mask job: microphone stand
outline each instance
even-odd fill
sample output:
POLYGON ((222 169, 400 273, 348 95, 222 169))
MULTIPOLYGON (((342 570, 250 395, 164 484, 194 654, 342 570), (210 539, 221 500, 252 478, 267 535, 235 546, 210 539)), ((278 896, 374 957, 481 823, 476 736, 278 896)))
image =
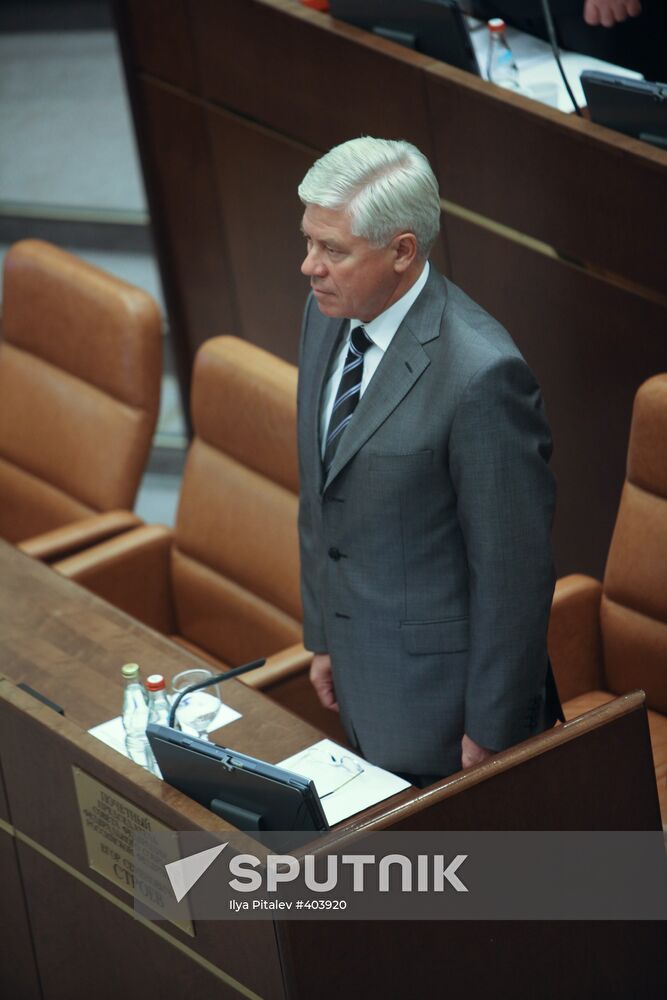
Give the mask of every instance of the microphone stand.
POLYGON ((581 109, 578 106, 570 85, 565 73, 560 59, 560 55, 553 21, 551 11, 549 4, 549 0, 541 0, 541 5, 549 39, 557 66, 569 97, 572 103, 577 116, 582 117, 581 109))

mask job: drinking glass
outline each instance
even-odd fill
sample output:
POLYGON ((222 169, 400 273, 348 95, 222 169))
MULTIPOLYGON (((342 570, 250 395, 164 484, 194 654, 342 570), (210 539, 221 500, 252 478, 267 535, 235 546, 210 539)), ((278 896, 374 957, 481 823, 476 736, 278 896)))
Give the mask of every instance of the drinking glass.
MULTIPOLYGON (((194 730, 200 739, 208 741, 208 728, 219 712, 221 705, 218 683, 205 688, 186 694, 180 702, 176 712, 176 718, 183 731, 194 730)), ((174 677, 171 685, 174 696, 178 695, 184 689, 214 676, 212 672, 206 669, 190 669, 181 672, 174 677)))

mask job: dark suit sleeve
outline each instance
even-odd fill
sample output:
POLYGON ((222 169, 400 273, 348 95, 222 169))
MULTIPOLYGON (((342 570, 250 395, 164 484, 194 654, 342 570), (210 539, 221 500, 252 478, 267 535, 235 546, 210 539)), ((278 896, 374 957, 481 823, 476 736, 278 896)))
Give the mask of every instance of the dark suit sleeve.
POLYGON ((498 751, 526 738, 533 730, 542 705, 547 668, 546 635, 554 583, 550 536, 555 500, 555 484, 547 463, 551 452, 551 439, 538 385, 521 357, 500 357, 477 372, 468 385, 457 410, 450 440, 450 466, 457 493, 457 511, 465 542, 469 574, 470 647, 465 712, 465 733, 481 746, 498 751))
POLYGON ((305 648, 313 652, 327 653, 327 642, 324 630, 317 583, 317 571, 318 561, 315 555, 317 541, 313 528, 312 511, 308 502, 301 493, 299 505, 299 533, 301 568, 301 593, 303 609, 303 643, 305 648))
POLYGON ((316 501, 316 490, 310 486, 316 479, 316 471, 307 467, 307 449, 304 442, 310 422, 318 419, 318 414, 304 412, 302 379, 305 366, 306 334, 309 312, 314 298, 311 293, 305 308, 301 332, 297 402, 297 420, 299 443, 300 490, 298 523, 299 527, 301 588, 303 611, 303 640, 305 648, 313 652, 327 652, 327 644, 323 625, 319 594, 318 575, 321 570, 321 560, 318 555, 321 545, 315 526, 315 512, 312 507, 316 501))

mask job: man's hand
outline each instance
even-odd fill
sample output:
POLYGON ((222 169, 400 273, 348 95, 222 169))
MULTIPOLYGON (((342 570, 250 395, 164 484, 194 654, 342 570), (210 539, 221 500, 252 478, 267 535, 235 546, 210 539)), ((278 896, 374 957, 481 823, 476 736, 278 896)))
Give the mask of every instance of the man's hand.
POLYGON ((310 680, 314 687, 321 704, 326 708, 335 711, 340 711, 336 698, 332 672, 331 659, 329 655, 324 653, 314 653, 310 670, 310 680))
POLYGON ((615 24, 625 21, 627 17, 637 17, 641 12, 641 5, 640 0, 585 0, 583 14, 585 22, 592 26, 601 25, 605 27, 611 27, 615 24))
POLYGON ((494 751, 483 748, 476 743, 470 738, 464 734, 461 741, 462 755, 462 768, 464 769, 480 763, 494 755, 494 751))

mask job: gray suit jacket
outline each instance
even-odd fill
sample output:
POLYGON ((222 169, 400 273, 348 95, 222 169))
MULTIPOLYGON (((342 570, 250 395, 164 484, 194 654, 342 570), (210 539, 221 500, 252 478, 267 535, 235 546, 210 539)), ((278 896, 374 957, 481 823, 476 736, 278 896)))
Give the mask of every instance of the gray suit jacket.
POLYGON ((548 462, 552 445, 537 383, 507 332, 460 290, 432 269, 426 285, 400 326, 342 438, 325 482, 320 458, 319 417, 322 392, 332 355, 345 329, 345 321, 324 317, 311 296, 305 309, 300 358, 298 418, 301 489, 299 517, 305 647, 331 655, 342 721, 351 739, 370 761, 395 771, 445 775, 461 768, 460 741, 464 732, 481 745, 499 751, 553 724, 561 711, 546 652, 546 632, 554 582, 550 538, 555 492, 548 462))

